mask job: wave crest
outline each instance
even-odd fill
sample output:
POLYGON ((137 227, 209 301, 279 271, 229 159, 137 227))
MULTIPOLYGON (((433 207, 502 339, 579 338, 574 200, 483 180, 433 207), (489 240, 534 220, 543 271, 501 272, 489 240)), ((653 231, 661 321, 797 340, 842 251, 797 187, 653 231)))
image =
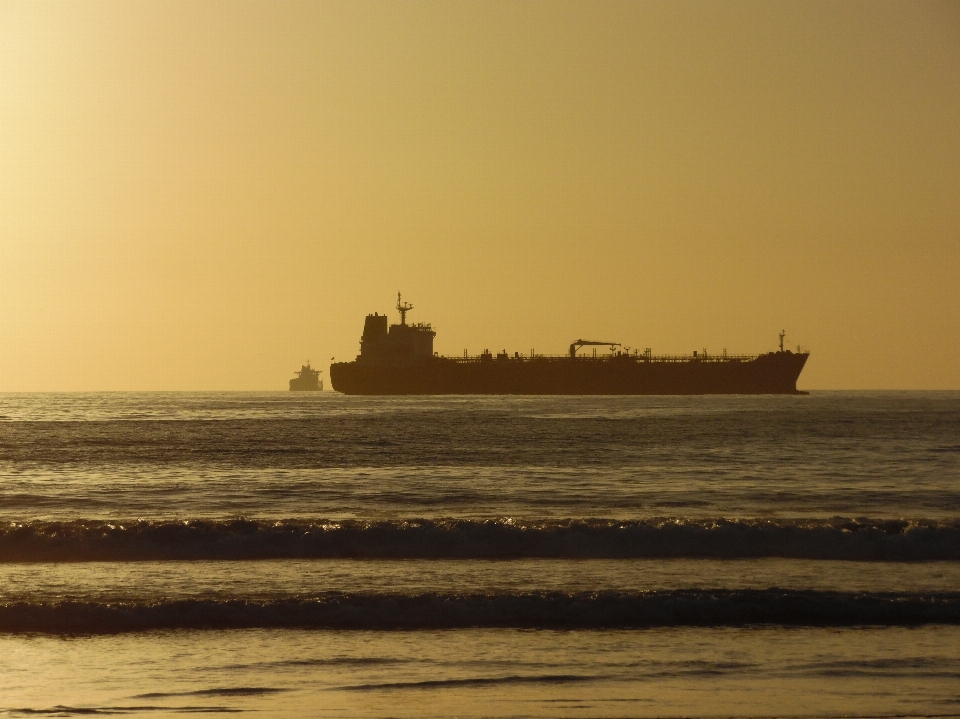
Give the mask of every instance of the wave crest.
POLYGON ((880 520, 839 518, 811 520, 711 519, 589 520, 523 521, 501 518, 486 520, 411 520, 397 521, 249 520, 117 521, 87 520, 15 523, 0 526, 0 562, 126 561, 207 559, 228 560, 308 558, 431 558, 460 559, 553 558, 777 558, 868 561, 960 560, 960 520, 880 520))
POLYGON ((677 590, 634 593, 614 592, 578 593, 544 592, 484 595, 428 594, 336 594, 313 598, 293 598, 262 601, 201 599, 111 603, 68 601, 49 603, 16 602, 0 606, 0 633, 104 634, 169 629, 314 628, 381 630, 408 630, 483 627, 508 628, 635 628, 665 626, 735 626, 759 624, 818 626, 960 624, 960 593, 913 594, 820 592, 768 589, 764 590, 677 590))

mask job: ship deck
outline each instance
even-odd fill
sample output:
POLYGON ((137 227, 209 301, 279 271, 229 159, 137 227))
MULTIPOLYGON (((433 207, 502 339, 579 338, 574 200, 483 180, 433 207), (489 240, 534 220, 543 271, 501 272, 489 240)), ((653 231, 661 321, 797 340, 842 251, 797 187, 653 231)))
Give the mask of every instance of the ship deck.
POLYGON ((573 359, 570 355, 516 354, 507 356, 499 355, 488 356, 478 355, 453 356, 437 355, 435 359, 462 364, 509 362, 565 361, 590 362, 681 363, 697 362, 708 363, 739 363, 753 361, 764 355, 730 355, 726 354, 714 355, 699 354, 695 356, 691 355, 664 355, 624 354, 620 355, 578 356, 573 359))

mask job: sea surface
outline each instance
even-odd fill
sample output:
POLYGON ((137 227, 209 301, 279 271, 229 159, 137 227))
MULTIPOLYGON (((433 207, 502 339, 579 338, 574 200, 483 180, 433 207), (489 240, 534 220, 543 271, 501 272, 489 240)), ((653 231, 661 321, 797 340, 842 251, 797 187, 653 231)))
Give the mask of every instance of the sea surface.
POLYGON ((510 397, 364 398, 325 393, 0 394, 0 716, 140 715, 153 717, 205 713, 247 713, 260 717, 960 717, 960 392, 814 392, 807 396, 709 397, 510 397))

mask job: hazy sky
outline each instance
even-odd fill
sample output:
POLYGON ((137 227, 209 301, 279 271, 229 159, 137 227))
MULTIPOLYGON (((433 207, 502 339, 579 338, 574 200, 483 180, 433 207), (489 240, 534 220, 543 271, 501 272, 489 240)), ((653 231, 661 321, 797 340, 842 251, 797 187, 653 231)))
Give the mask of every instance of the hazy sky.
POLYGON ((960 388, 960 3, 890 2, 203 2, 12 2, 0 0, 0 390, 280 389, 307 358, 326 371, 330 357, 353 359, 366 313, 392 311, 398 289, 416 306, 409 319, 434 323, 440 353, 491 350, 560 353, 577 337, 616 341, 661 353, 773 350, 779 330, 812 352, 800 388, 960 388))

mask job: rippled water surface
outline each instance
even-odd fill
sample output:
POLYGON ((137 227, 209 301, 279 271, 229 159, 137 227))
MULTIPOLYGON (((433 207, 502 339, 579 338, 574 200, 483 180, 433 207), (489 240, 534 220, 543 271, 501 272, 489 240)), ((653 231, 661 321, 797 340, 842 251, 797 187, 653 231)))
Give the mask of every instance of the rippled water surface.
POLYGON ((277 716, 960 716, 960 393, 822 393, 793 397, 361 398, 322 394, 0 394, 0 714, 159 713, 251 711, 277 716))

